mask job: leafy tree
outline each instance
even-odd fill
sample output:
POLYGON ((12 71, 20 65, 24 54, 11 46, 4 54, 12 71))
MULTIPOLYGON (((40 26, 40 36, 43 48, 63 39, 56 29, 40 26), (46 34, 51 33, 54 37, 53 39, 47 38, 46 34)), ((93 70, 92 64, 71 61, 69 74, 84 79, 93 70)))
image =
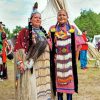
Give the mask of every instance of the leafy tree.
POLYGON ((12 34, 9 29, 6 27, 4 27, 4 30, 6 34, 8 39, 10 39, 18 34, 19 32, 22 28, 21 26, 16 26, 15 29, 14 28, 12 34))
POLYGON ((9 29, 5 27, 4 26, 4 30, 7 36, 7 38, 10 38, 10 34, 11 34, 9 29))
POLYGON ((16 26, 15 30, 14 28, 13 30, 13 34, 14 36, 17 35, 22 28, 21 26, 16 26))
POLYGON ((75 19, 76 26, 77 25, 81 31, 86 30, 87 30, 88 34, 87 35, 92 38, 93 38, 94 35, 100 34, 100 14, 97 14, 95 13, 91 10, 85 11, 87 10, 83 10, 81 13, 81 14, 82 15, 75 19))

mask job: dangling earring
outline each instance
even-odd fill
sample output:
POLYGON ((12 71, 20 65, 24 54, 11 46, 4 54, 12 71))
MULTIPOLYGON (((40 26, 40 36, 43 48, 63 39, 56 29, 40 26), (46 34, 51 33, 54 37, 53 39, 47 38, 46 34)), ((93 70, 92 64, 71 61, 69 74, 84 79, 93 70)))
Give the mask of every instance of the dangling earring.
POLYGON ((32 22, 30 22, 31 27, 32 26, 32 22))

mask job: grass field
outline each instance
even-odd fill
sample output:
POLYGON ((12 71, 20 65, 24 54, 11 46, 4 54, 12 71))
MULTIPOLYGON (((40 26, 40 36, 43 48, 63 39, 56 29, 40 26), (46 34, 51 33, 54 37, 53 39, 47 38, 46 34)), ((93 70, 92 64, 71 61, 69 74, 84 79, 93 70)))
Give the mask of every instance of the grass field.
MULTIPOLYGON (((79 66, 79 63, 78 65, 78 69, 79 85, 79 92, 78 94, 74 94, 73 96, 73 100, 100 100, 100 70, 99 68, 95 68, 94 66, 94 62, 92 61, 90 62, 89 62, 88 66, 88 70, 86 71, 81 70, 79 66)), ((8 80, 0 81, 0 100, 15 100, 15 97, 14 92, 15 94, 14 86, 15 82, 14 84, 14 63, 13 65, 12 61, 8 61, 7 65, 8 67, 8 80)), ((65 94, 64 97, 65 98, 65 94)), ((67 99, 63 99, 65 100, 67 99)))
POLYGON ((12 63, 13 62, 8 60, 7 64, 8 74, 8 80, 0 81, 0 100, 15 100, 15 96, 14 85, 15 84, 14 81, 14 64, 12 63))

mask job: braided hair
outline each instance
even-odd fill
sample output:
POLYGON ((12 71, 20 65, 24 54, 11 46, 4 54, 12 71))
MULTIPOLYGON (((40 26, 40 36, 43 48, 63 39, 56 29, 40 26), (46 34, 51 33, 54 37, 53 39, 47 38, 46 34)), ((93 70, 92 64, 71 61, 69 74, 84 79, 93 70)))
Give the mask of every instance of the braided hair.
POLYGON ((29 31, 29 43, 28 52, 32 44, 32 25, 30 21, 29 21, 28 25, 29 31))
POLYGON ((45 29, 41 26, 40 25, 40 30, 44 33, 47 39, 49 38, 49 37, 45 29))

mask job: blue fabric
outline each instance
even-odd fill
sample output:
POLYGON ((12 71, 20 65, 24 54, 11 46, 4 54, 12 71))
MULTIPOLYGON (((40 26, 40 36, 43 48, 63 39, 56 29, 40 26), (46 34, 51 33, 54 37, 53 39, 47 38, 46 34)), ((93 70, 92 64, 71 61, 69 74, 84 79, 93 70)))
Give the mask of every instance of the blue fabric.
POLYGON ((87 66, 87 50, 81 50, 80 53, 80 60, 81 68, 86 68, 87 66))
MULTIPOLYGON (((63 100, 63 93, 59 93, 58 91, 58 100, 63 100)), ((72 94, 66 94, 67 96, 66 100, 72 100, 72 94)))
POLYGON ((42 41, 47 40, 45 38, 45 34, 39 29, 41 28, 34 28, 33 26, 32 30, 33 34, 35 33, 37 37, 40 41, 42 41))
POLYGON ((67 94, 67 100, 72 100, 72 94, 67 94))
MULTIPOLYGON (((70 25, 68 24, 66 24, 66 26, 67 32, 70 28, 70 25)), ((59 24, 58 26, 57 24, 56 29, 59 33, 60 29, 59 24)), ((64 26, 63 24, 62 26, 64 26)))
POLYGON ((58 100, 63 100, 63 93, 59 93, 59 91, 57 95, 58 95, 58 100))

